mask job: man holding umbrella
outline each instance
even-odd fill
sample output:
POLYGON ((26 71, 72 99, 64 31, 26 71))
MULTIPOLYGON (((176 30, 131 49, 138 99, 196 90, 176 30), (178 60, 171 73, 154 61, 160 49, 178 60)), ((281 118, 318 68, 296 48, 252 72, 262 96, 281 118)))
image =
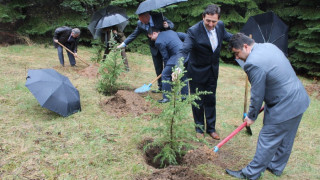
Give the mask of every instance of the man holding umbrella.
POLYGON ((250 107, 245 120, 248 126, 254 123, 257 118, 262 103, 265 102, 263 125, 259 135, 256 151, 254 158, 246 167, 239 171, 226 170, 227 173, 235 177, 245 179, 258 179, 266 169, 277 176, 281 175, 288 161, 290 155, 297 130, 303 114, 309 105, 310 101, 304 87, 296 75, 289 61, 281 50, 271 43, 255 43, 254 40, 241 33, 237 33, 231 38, 229 43, 229 47, 233 52, 236 58, 245 62, 243 67, 248 76, 251 86, 251 92, 250 107))
MULTIPOLYGON (((148 32, 149 28, 154 27, 162 31, 166 30, 173 29, 174 25, 174 24, 160 13, 151 14, 148 12, 144 12, 138 15, 139 19, 137 23, 137 26, 133 33, 132 33, 127 37, 125 41, 118 46, 118 48, 122 48, 125 47, 138 37, 138 35, 142 33, 146 35, 148 38, 148 32)), ((158 77, 160 75, 163 69, 163 64, 162 57, 158 50, 155 46, 153 41, 151 41, 149 37, 149 45, 152 56, 153 61, 155 70, 158 77)), ((158 81, 158 91, 152 91, 155 92, 160 92, 162 88, 161 78, 158 81)))
POLYGON ((58 51, 58 55, 60 62, 61 65, 64 66, 64 60, 63 51, 63 47, 56 43, 58 43, 58 42, 64 45, 65 46, 74 53, 74 55, 67 51, 67 54, 69 58, 70 64, 72 67, 76 65, 75 57, 73 56, 77 56, 77 47, 79 39, 80 31, 77 27, 73 29, 69 27, 65 26, 61 27, 60 27, 55 30, 53 39, 55 47, 56 47, 58 51))

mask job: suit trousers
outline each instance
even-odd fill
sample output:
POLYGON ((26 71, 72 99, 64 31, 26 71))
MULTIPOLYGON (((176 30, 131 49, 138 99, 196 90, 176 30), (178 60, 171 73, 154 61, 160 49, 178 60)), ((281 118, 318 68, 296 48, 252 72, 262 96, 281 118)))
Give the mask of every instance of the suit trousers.
POLYGON ((197 133, 202 133, 205 128, 205 119, 206 121, 206 132, 209 133, 216 132, 215 126, 216 122, 216 93, 217 83, 218 77, 216 76, 211 75, 208 79, 206 83, 198 83, 192 80, 189 82, 190 88, 190 93, 195 94, 197 87, 199 91, 203 91, 212 92, 212 94, 204 95, 200 95, 201 100, 196 100, 196 102, 199 106, 199 108, 196 107, 192 105, 192 110, 194 119, 196 126, 195 128, 197 133))
POLYGON ((261 130, 259 136, 255 155, 253 159, 242 171, 245 176, 249 179, 257 179, 262 175, 260 174, 266 170, 266 168, 270 169, 273 173, 277 175, 281 175, 287 163, 291 153, 294 141, 298 127, 302 118, 303 113, 293 118, 278 124, 264 125, 261 130))
MULTIPOLYGON (((159 52, 155 55, 152 55, 153 62, 156 74, 158 76, 162 73, 163 69, 163 62, 161 54, 159 52)), ((158 81, 158 89, 160 90, 162 89, 162 85, 161 78, 159 78, 158 81)))
MULTIPOLYGON (((60 64, 64 66, 64 59, 63 50, 62 46, 58 45, 57 47, 58 55, 60 63, 60 64)), ((72 66, 76 64, 75 58, 74 55, 67 51, 66 51, 69 58, 70 65, 72 66)))
MULTIPOLYGON (((171 90, 171 84, 170 84, 167 82, 163 82, 164 81, 168 81, 172 82, 172 78, 171 76, 172 72, 172 68, 174 68, 174 65, 166 65, 162 72, 162 78, 161 76, 162 81, 162 91, 165 91, 170 92, 171 90)), ((186 86, 184 86, 181 90, 181 94, 186 95, 188 94, 188 84, 186 81, 186 86)), ((163 99, 168 98, 166 94, 167 93, 163 93, 163 99)), ((184 77, 181 78, 181 81, 185 81, 187 79, 185 75, 184 77)))

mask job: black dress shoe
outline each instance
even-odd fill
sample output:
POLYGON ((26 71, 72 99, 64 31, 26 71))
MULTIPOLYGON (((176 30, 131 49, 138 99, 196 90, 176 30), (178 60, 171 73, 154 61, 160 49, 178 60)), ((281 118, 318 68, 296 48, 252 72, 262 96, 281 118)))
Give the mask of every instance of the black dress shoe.
POLYGON ((246 179, 245 175, 243 174, 241 170, 237 171, 233 171, 228 169, 226 169, 226 173, 234 177, 241 179, 246 179))
POLYGON ((280 173, 271 169, 267 167, 267 170, 273 174, 277 176, 281 176, 282 173, 280 173))
POLYGON ((170 101, 169 99, 165 98, 157 101, 160 103, 166 103, 170 101))

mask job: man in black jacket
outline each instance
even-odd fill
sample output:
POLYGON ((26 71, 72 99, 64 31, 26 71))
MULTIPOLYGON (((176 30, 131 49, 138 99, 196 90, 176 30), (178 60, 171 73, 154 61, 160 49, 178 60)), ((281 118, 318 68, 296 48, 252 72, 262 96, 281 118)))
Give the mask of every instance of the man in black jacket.
MULTIPOLYGON (((174 25, 174 24, 160 13, 153 14, 149 14, 149 12, 139 14, 139 19, 137 23, 137 26, 133 33, 130 34, 123 43, 118 46, 118 48, 122 48, 125 47, 135 39, 138 35, 142 33, 146 35, 148 38, 148 31, 150 27, 153 27, 158 29, 161 31, 172 29, 173 29, 174 25)), ((155 69, 157 77, 159 75, 160 75, 163 70, 163 64, 162 57, 157 48, 155 47, 154 42, 149 39, 149 45, 152 56, 155 69)), ((158 81, 158 90, 160 91, 152 91, 155 92, 160 92, 162 88, 161 78, 158 81)))
POLYGON ((205 91, 212 92, 212 94, 200 96, 201 100, 195 101, 200 107, 192 106, 192 108, 195 124, 198 125, 196 128, 197 136, 204 137, 203 130, 200 126, 207 127, 206 132, 214 139, 220 140, 220 138, 215 129, 216 119, 216 92, 219 68, 219 60, 221 47, 223 41, 228 41, 233 36, 225 30, 224 23, 219 20, 220 16, 220 8, 216 5, 213 4, 208 6, 204 11, 202 15, 203 20, 197 23, 188 29, 187 36, 180 51, 179 57, 184 57, 185 59, 184 63, 187 68, 187 77, 193 79, 189 81, 190 89, 190 93, 192 94, 196 93, 197 89, 200 91, 205 91))
POLYGON ((77 28, 72 29, 72 28, 66 26, 60 27, 55 30, 53 39, 55 47, 56 47, 58 51, 58 55, 60 62, 61 65, 64 66, 64 60, 63 51, 63 47, 56 43, 58 42, 64 45, 65 46, 74 53, 74 55, 69 52, 67 50, 67 54, 69 58, 70 64, 71 66, 75 66, 76 63, 75 58, 74 56, 77 56, 77 46, 79 38, 80 32, 81 31, 77 28))

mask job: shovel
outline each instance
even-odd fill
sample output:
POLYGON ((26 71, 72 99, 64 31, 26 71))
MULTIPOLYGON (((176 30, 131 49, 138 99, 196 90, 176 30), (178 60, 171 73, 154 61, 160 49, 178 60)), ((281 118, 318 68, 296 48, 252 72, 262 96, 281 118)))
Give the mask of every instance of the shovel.
POLYGON ((78 56, 74 56, 76 55, 70 50, 62 44, 59 42, 57 42, 58 44, 64 48, 69 52, 75 57, 76 57, 86 64, 86 65, 91 66, 83 60, 78 56))
POLYGON ((133 92, 138 93, 144 93, 150 90, 150 88, 154 82, 158 80, 161 76, 161 74, 153 80, 147 85, 148 84, 145 84, 142 86, 134 90, 136 91, 133 92))
MULTIPOLYGON (((247 110, 247 105, 248 89, 249 80, 248 82, 248 77, 246 74, 245 89, 244 104, 244 108, 243 121, 246 116, 247 110)), ((252 135, 252 131, 250 125, 248 128, 246 125, 246 131, 250 136, 252 135)))
MULTIPOLYGON (((229 135, 224 139, 216 146, 214 148, 214 152, 218 152, 219 148, 221 148, 221 146, 222 146, 232 138, 245 127, 247 127, 247 122, 243 122, 242 124, 229 135)), ((259 113, 260 113, 264 110, 264 106, 260 109, 259 113)))

